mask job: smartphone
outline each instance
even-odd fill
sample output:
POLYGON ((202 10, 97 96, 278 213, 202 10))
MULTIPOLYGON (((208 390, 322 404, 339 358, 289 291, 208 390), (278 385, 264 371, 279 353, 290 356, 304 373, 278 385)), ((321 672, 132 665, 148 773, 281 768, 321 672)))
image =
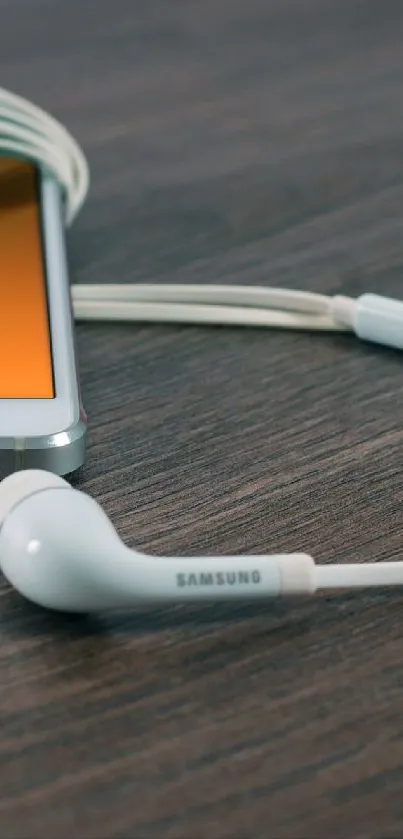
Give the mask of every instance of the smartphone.
POLYGON ((56 180, 29 161, 0 155, 0 477, 20 469, 41 468, 62 475, 72 473, 82 465, 85 455, 86 418, 81 399, 75 351, 74 328, 66 255, 63 195, 56 180))

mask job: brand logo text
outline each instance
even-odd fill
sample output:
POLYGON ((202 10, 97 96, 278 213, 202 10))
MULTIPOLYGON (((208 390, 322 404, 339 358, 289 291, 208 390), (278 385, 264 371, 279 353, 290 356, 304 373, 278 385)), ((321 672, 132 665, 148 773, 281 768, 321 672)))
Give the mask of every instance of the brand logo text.
POLYGON ((193 573, 178 573, 176 578, 177 586, 181 588, 190 586, 199 587, 231 586, 236 585, 259 585, 261 581, 261 574, 257 569, 250 571, 222 572, 219 571, 212 573, 205 572, 193 573))

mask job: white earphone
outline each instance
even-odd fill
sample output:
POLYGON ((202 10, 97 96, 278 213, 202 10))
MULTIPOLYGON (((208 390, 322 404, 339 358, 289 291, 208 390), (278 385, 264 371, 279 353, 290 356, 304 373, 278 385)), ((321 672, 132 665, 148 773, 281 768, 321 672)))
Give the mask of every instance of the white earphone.
POLYGON ((375 586, 394 586, 403 584, 403 562, 375 564, 316 565, 311 556, 302 553, 260 556, 169 558, 147 556, 130 549, 121 542, 111 523, 97 503, 87 495, 73 488, 63 479, 50 473, 33 470, 11 474, 0 485, 0 567, 8 581, 27 599, 49 609, 73 612, 90 612, 145 603, 168 603, 213 600, 266 599, 281 596, 314 594, 317 590, 375 586))
MULTIPOLYGON (((96 502, 55 475, 39 470, 13 473, 0 483, 0 567, 8 581, 25 597, 41 606, 62 611, 84 612, 132 605, 142 602, 151 603, 268 598, 284 595, 309 595, 319 590, 403 585, 403 561, 375 564, 317 565, 309 555, 301 553, 287 555, 198 558, 156 558, 135 552, 123 545, 110 522, 96 502)), ((403 302, 367 293, 357 299, 281 289, 230 286, 148 285, 122 286, 81 286, 71 288, 75 316, 80 319, 155 321, 266 326, 300 329, 354 332, 361 339, 403 349, 403 302)), ((66 196, 66 223, 73 220, 85 199, 89 184, 88 167, 81 149, 63 126, 43 111, 20 97, 0 88, 0 150, 27 156, 54 173, 66 196)))

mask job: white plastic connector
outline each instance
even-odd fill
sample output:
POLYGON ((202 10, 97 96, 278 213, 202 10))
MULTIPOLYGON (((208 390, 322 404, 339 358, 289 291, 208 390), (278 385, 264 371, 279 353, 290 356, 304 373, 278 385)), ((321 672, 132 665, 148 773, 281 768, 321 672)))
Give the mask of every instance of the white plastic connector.
POLYGON ((310 555, 301 553, 284 555, 279 558, 278 565, 280 576, 280 589, 279 594, 284 596, 313 594, 316 589, 316 568, 314 560, 310 555))
POLYGON ((398 349, 403 349, 403 301, 368 293, 359 297, 356 303, 354 318, 354 330, 359 338, 398 349))
POLYGON ((353 330, 361 340, 368 341, 398 349, 403 349, 403 301, 369 293, 365 293, 355 300, 344 296, 335 296, 331 302, 330 309, 331 317, 337 322, 353 330))

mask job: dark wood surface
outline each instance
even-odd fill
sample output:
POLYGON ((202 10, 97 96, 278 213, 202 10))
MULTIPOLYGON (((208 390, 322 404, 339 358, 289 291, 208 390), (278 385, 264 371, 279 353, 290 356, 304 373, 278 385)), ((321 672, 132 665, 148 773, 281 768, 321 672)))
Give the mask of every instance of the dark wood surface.
MULTIPOLYGON (((69 235, 72 275, 75 282, 187 281, 257 283, 354 294, 367 290, 403 295, 403 7, 399 0, 239 0, 69 0, 0 0, 0 82, 52 110, 79 137, 89 157, 93 182, 88 203, 69 235)), ((6 839, 128 837, 227 839, 403 836, 403 596, 384 592, 260 606, 155 609, 83 619, 51 616, 22 602, 3 582, 0 589, 0 835, 6 839)), ((263 552, 304 549, 323 561, 401 558, 403 534, 403 456, 402 359, 398 354, 359 344, 354 338, 233 329, 91 324, 77 328, 83 392, 90 423, 88 460, 79 485, 101 500, 126 542, 159 553, 263 552)))

